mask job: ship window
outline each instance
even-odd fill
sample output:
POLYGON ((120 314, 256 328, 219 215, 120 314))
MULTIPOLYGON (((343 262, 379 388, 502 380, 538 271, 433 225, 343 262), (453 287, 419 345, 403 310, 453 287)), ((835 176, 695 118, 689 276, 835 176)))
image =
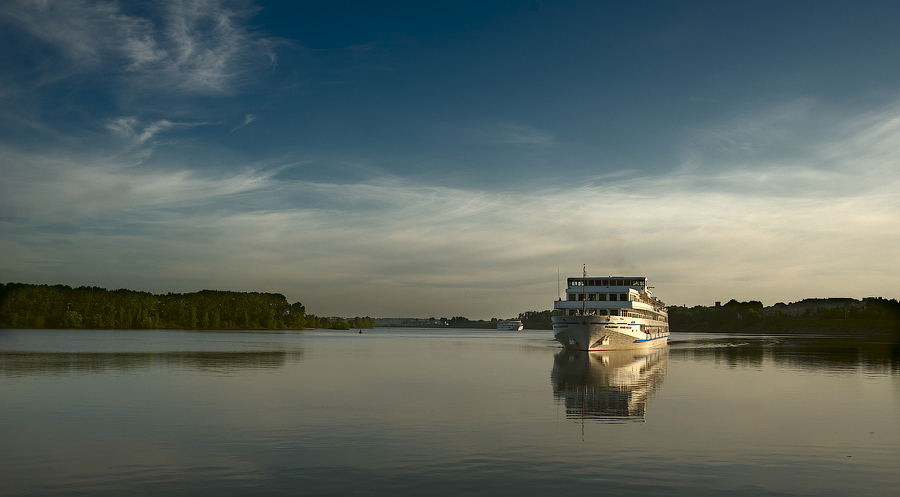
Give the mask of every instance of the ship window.
POLYGON ((606 301, 607 299, 607 294, 603 293, 599 294, 598 295, 598 300, 602 301, 606 301))
POLYGON ((613 309, 609 311, 611 316, 618 316, 618 310, 614 309, 613 309))
POLYGON ((610 301, 614 301, 617 300, 617 294, 609 294, 609 299, 610 301))
POLYGON ((591 301, 595 301, 596 299, 596 294, 589 294, 588 299, 591 301))
POLYGON ((571 293, 567 294, 567 300, 570 301, 575 301, 576 299, 575 295, 574 293, 571 293))
POLYGON ((621 294, 620 296, 620 300, 623 301, 628 301, 628 294, 621 294))
POLYGON ((600 286, 609 286, 608 284, 608 280, 601 280, 600 282, 600 286))

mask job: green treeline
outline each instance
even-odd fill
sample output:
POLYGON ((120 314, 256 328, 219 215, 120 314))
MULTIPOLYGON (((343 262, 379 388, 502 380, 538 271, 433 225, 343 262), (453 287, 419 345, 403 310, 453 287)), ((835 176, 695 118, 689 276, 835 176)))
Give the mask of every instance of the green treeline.
POLYGON ((71 287, 63 285, 36 285, 16 283, 0 284, 0 327, 29 328, 93 328, 139 329, 162 328, 191 329, 282 329, 327 328, 341 329, 374 327, 374 319, 369 317, 346 320, 331 320, 306 313, 304 306, 298 302, 291 304, 280 294, 250 292, 234 292, 205 290, 193 293, 160 295, 123 289, 112 291, 97 287, 71 287))
POLYGON ((496 328, 498 321, 497 317, 489 320, 471 320, 462 316, 457 316, 448 319, 444 317, 438 318, 433 317, 426 319, 410 318, 399 320, 392 320, 386 326, 405 327, 444 328, 444 327, 453 328, 474 328, 487 329, 496 328))
POLYGON ((764 312, 762 303, 758 301, 740 302, 733 299, 723 305, 714 307, 696 306, 690 308, 676 306, 668 307, 668 315, 671 331, 754 331, 758 330, 791 331, 805 328, 810 329, 863 328, 870 327, 894 330, 900 325, 900 304, 896 299, 870 298, 862 306, 848 305, 839 305, 815 309, 807 309, 802 315, 794 316, 774 310, 764 312))
MULTIPOLYGON (((776 309, 787 307, 782 303, 766 310, 760 301, 737 302, 734 298, 725 304, 714 307, 696 306, 690 308, 679 306, 668 307, 668 317, 671 331, 783 331, 839 329, 864 329, 900 332, 900 304, 896 299, 868 298, 863 302, 846 299, 833 299, 834 306, 810 309, 798 316, 783 313, 776 309), (855 305, 849 303, 858 302, 862 305, 855 305)), ((552 329, 552 310, 539 311, 527 311, 518 315, 526 330, 552 329)), ((484 321, 472 321, 462 317, 456 317, 448 320, 442 317, 438 324, 453 327, 495 328, 498 320, 484 321)))
MULTIPOLYGON (((161 328, 184 329, 284 329, 327 328, 344 330, 376 327, 376 319, 370 317, 342 318, 321 318, 308 313, 300 302, 290 304, 282 294, 204 290, 192 293, 159 295, 123 289, 112 291, 97 287, 71 287, 63 285, 37 285, 17 283, 0 284, 0 327, 15 328, 92 328, 140 329, 161 328)), ((870 298, 855 304, 849 303, 853 299, 832 299, 837 303, 829 307, 808 308, 802 315, 790 315, 778 311, 789 307, 779 303, 765 310, 759 301, 739 302, 733 299, 723 305, 686 307, 674 306, 667 308, 671 331, 793 331, 802 329, 875 328, 894 331, 900 330, 900 304, 896 299, 870 298)), ((497 319, 475 321, 459 316, 453 318, 429 319, 424 325, 461 328, 496 328, 497 319)), ((551 310, 523 312, 518 315, 525 329, 551 329, 551 310)))
POLYGON ((317 328, 329 328, 343 330, 351 329, 375 328, 376 324, 376 318, 366 317, 357 317, 347 320, 340 318, 333 320, 323 320, 325 321, 322 326, 317 326, 317 328))
MULTIPOLYGON (((425 327, 471 328, 484 329, 495 329, 501 319, 495 318, 488 320, 471 320, 462 316, 457 316, 450 318, 431 318, 425 321, 425 327)), ((551 318, 552 311, 547 310, 545 311, 529 311, 519 314, 518 319, 522 321, 525 329, 552 329, 551 318)), ((417 321, 408 323, 391 323, 391 326, 422 326, 422 323, 417 321)))
POLYGON ((552 324, 551 320, 552 312, 551 310, 546 310, 544 311, 528 311, 519 314, 518 319, 522 321, 524 329, 552 329, 552 324))
MULTIPOLYGON (((451 328, 467 328, 490 329, 496 328, 500 320, 496 317, 489 320, 471 320, 465 317, 458 316, 449 319, 445 318, 436 319, 431 317, 426 325, 431 326, 445 326, 451 328)), ((518 315, 518 319, 522 321, 524 329, 552 329, 551 318, 552 311, 547 310, 545 311, 527 311, 518 315)))

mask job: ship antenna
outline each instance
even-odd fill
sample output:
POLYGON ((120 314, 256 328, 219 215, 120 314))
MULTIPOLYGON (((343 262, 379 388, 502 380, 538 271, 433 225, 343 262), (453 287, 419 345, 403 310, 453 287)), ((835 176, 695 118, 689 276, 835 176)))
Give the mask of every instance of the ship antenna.
POLYGON ((586 315, 586 303, 587 299, 586 290, 586 265, 587 264, 583 265, 583 283, 582 287, 583 309, 582 316, 586 315))

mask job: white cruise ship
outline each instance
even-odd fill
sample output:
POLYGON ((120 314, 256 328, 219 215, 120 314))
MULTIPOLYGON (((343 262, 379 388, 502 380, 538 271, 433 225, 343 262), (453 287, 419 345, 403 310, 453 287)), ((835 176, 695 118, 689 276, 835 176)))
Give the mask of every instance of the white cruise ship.
POLYGON ((667 313, 664 303, 652 296, 645 277, 621 277, 617 276, 591 277, 585 276, 567 279, 566 298, 555 301, 552 321, 554 336, 566 349, 591 351, 633 349, 651 347, 666 344, 669 336, 667 313))
POLYGON ((498 322, 497 330, 510 331, 521 331, 524 327, 522 321, 517 319, 507 319, 498 322))

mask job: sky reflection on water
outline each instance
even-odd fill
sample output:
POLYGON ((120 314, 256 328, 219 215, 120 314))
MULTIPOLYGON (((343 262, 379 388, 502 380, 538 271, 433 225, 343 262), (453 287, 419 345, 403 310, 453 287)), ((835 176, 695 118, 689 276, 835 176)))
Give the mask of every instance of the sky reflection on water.
POLYGON ((142 333, 99 331, 78 335, 57 330, 0 330, 0 432, 5 448, 0 455, 1 495, 118 495, 125 493, 192 495, 420 495, 423 488, 436 495, 540 495, 562 491, 635 495, 757 494, 790 495, 879 495, 900 484, 900 426, 900 379, 896 349, 889 341, 849 341, 811 337, 675 334, 669 347, 645 353, 586 354, 561 351, 545 332, 502 333, 488 330, 422 331, 375 329, 361 335, 345 332, 276 333, 155 331, 142 333))

